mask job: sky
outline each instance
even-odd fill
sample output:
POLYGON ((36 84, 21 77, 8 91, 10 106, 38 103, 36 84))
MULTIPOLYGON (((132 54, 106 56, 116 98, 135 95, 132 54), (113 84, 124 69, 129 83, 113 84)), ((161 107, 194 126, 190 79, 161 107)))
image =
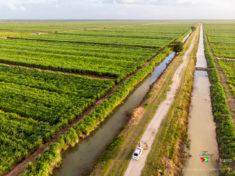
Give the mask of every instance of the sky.
POLYGON ((0 19, 82 19, 86 20, 87 19, 131 19, 138 20, 151 19, 155 20, 176 19, 235 19, 235 0, 0 0, 0 19))

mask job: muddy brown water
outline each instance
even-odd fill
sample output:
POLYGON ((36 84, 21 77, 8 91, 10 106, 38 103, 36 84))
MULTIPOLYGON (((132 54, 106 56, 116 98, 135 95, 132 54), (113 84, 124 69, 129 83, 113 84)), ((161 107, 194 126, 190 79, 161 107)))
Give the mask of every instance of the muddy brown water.
MULTIPOLYGON (((213 120, 213 116, 212 111, 210 95, 210 84, 207 71, 195 71, 194 76, 194 84, 192 93, 190 109, 189 116, 188 133, 190 141, 190 148, 189 152, 190 156, 182 173, 186 176, 218 176, 218 165, 216 161, 218 158, 218 145, 216 139, 216 126, 213 120)), ((206 61, 204 53, 203 36, 202 26, 201 29, 199 44, 197 55, 197 62, 196 66, 201 67, 207 67, 206 61)))
MULTIPOLYGON (((149 90, 149 87, 157 80, 167 67, 170 62, 172 61, 175 56, 175 52, 171 52, 158 66, 157 65, 151 75, 146 78, 127 98, 99 127, 89 136, 85 139, 78 143, 75 147, 70 149, 63 154, 63 160, 61 167, 57 168, 54 173, 54 176, 84 176, 89 175, 93 168, 95 164, 102 154, 107 146, 121 130, 124 127, 128 120, 126 113, 127 111, 136 107, 140 104, 146 94, 149 90)), ((184 39, 184 43, 189 36, 189 35, 184 39)))

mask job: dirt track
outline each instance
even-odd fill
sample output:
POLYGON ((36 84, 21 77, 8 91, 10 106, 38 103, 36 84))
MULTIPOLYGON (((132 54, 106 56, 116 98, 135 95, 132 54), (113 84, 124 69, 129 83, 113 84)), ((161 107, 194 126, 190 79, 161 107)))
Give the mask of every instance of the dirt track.
POLYGON ((151 147, 157 133, 162 120, 163 120, 167 113, 170 107, 174 100, 174 98, 176 94, 180 84, 181 78, 181 74, 183 70, 187 65, 190 57, 189 56, 193 49, 198 33, 198 30, 196 34, 197 35, 194 35, 193 39, 190 45, 190 46, 182 58, 183 59, 183 63, 178 67, 173 77, 172 82, 170 89, 167 93, 166 99, 160 104, 154 116, 145 131, 140 141, 141 146, 147 145, 148 149, 143 151, 143 153, 141 157, 138 161, 134 160, 131 159, 131 160, 126 171, 124 175, 127 176, 140 176, 141 174, 142 169, 144 168, 147 157, 151 149, 151 147))

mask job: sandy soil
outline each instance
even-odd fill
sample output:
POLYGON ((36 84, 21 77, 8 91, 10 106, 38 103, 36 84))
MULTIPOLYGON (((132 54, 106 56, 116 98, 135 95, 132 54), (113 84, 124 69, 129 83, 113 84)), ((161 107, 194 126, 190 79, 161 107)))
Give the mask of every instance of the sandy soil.
POLYGON ((174 100, 174 98, 176 94, 180 84, 182 71, 187 65, 190 57, 189 56, 193 49, 196 38, 197 35, 195 35, 191 43, 189 48, 186 52, 182 58, 183 59, 183 63, 178 67, 173 77, 171 86, 170 87, 170 91, 167 92, 167 96, 165 100, 161 103, 156 112, 154 116, 145 131, 140 141, 141 146, 147 145, 148 149, 143 151, 143 153, 141 157, 138 161, 131 159, 131 160, 126 171, 124 175, 127 176, 137 176, 141 175, 141 172, 145 165, 146 160, 149 153, 151 149, 151 147, 157 133, 162 120, 163 120, 167 113, 170 107, 174 100))

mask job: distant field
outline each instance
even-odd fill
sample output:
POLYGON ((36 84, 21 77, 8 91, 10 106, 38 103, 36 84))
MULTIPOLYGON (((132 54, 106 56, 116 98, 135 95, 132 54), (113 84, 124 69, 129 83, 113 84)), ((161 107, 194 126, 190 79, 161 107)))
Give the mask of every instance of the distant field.
POLYGON ((204 29, 207 35, 211 46, 214 53, 217 57, 231 58, 235 58, 235 22, 222 22, 220 23, 207 23, 204 25, 204 29))
POLYGON ((153 47, 161 47, 167 44, 185 31, 185 27, 180 25, 171 25, 163 25, 141 26, 130 26, 117 28, 98 30, 86 30, 69 33, 42 35, 25 36, 21 38, 40 39, 58 41, 66 41, 92 43, 92 42, 104 44, 110 44, 128 45, 132 46, 134 45, 138 46, 153 47))
POLYGON ((60 70, 64 71, 91 74, 103 76, 110 76, 115 78, 122 79, 126 76, 134 72, 137 68, 141 66, 162 48, 181 36, 187 31, 189 25, 170 24, 158 25, 134 27, 130 26, 108 29, 110 30, 105 29, 85 31, 77 31, 77 34, 73 33, 34 35, 23 36, 17 39, 4 40, 0 41, 0 60, 5 62, 21 64, 21 65, 34 66, 56 70, 60 70), (108 36, 110 31, 115 32, 114 36, 108 36), (34 39, 32 40, 22 40, 25 39, 34 39), (81 33, 84 35, 79 35, 81 33))
POLYGON ((27 33, 23 33, 13 32, 1 32, 0 30, 0 38, 5 37, 14 37, 22 35, 27 35, 25 34, 29 35, 27 33))
POLYGON ((120 30, 117 28, 124 28, 129 26, 144 27, 148 28, 149 26, 156 25, 166 25, 171 26, 169 25, 175 26, 173 25, 184 26, 189 26, 194 24, 193 22, 187 21, 182 22, 178 21, 174 22, 156 21, 20 21, 22 22, 14 21, 9 21, 11 22, 5 21, 7 22, 2 22, 0 26, 0 31, 7 32, 18 32, 22 33, 29 32, 34 33, 41 32, 46 33, 63 32, 85 30, 97 30, 110 29, 114 28, 118 30, 120 30))
POLYGON ((121 47, 86 44, 60 43, 55 42, 37 41, 31 41, 15 39, 10 39, 8 40, 0 40, 0 60, 11 63, 16 63, 22 65, 34 66, 38 66, 44 68, 50 68, 54 70, 59 70, 71 72, 84 73, 107 76, 116 77, 114 78, 120 77, 124 78, 128 74, 132 73, 134 71, 140 66, 144 64, 147 60, 155 54, 159 50, 153 49, 145 49, 133 47, 129 48, 120 46, 121 47))
MULTIPOLYGON (((113 86, 135 71, 142 66, 161 49, 168 45, 173 41, 180 38, 190 30, 191 23, 187 23, 183 24, 174 22, 163 22, 159 23, 149 22, 9 22, 0 24, 0 36, 15 36, 10 34, 16 34, 31 33, 31 35, 7 39, 0 39, 0 97, 1 95, 0 104, 0 175, 4 174, 19 161, 26 157, 49 139, 57 131, 79 116, 99 99, 105 95, 113 86), (97 78, 90 78, 80 74, 88 74, 97 78), (51 34, 36 35, 40 32, 51 34), (47 69, 51 71, 44 71, 39 69, 47 69), (68 74, 71 72, 77 74, 68 74)), ((121 96, 126 95, 119 92, 116 96, 121 96)), ((86 123, 94 123, 88 119, 86 123)), ((101 109, 99 114, 105 114, 101 109)), ((97 118, 102 119, 99 115, 97 113, 97 118)), ((86 131, 86 126, 81 128, 86 131)))
POLYGON ((24 21, 20 22, 14 21, 10 21, 12 22, 5 22, 1 23, 0 27, 0 31, 15 32, 43 32, 47 33, 50 32, 50 33, 58 31, 71 31, 83 29, 97 29, 110 28, 128 25, 132 25, 137 24, 137 25, 141 22, 121 22, 117 21, 111 22, 102 21, 98 22, 94 21, 83 21, 79 22, 69 21, 24 21))

